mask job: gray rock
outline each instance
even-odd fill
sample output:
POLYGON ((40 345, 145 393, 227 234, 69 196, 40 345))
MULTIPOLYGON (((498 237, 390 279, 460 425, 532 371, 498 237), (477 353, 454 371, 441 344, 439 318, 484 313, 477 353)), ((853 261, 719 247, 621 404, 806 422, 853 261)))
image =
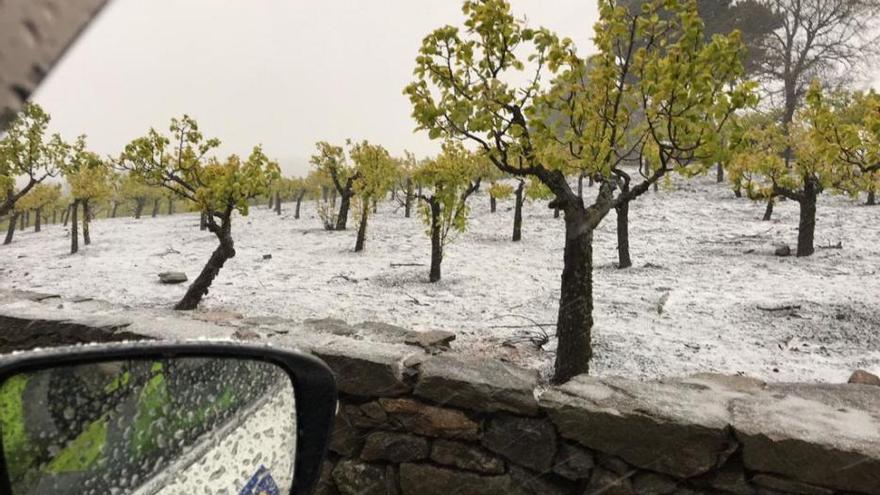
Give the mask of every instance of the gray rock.
POLYGON ((492 476, 483 476, 471 473, 441 468, 425 464, 407 464, 400 465, 400 479, 402 495, 446 495, 457 494, 480 495, 510 495, 511 485, 511 479, 508 475, 492 476))
POLYGON ((320 477, 315 486, 314 495, 339 495, 339 493, 335 486, 332 476, 334 466, 333 466, 332 462, 326 461, 322 465, 320 477))
POLYGON ((455 334, 447 331, 437 330, 420 332, 385 323, 367 321, 353 326, 359 334, 370 340, 377 340, 389 343, 399 343, 419 346, 428 351, 435 352, 449 349, 449 343, 455 339, 455 334))
POLYGON ((571 487, 563 484, 544 475, 541 475, 515 465, 510 465, 511 488, 510 495, 569 495, 572 491, 571 487))
POLYGON ((537 403, 534 394, 538 379, 537 372, 523 369, 494 360, 485 360, 448 355, 443 355, 429 359, 421 364, 415 394, 439 403, 485 412, 505 411, 528 415, 534 415, 537 411, 537 403))
POLYGON ((742 444, 743 460, 746 468, 753 471, 776 474, 793 480, 836 490, 869 493, 880 493, 880 427, 880 395, 876 387, 867 385, 791 384, 770 385, 763 393, 734 400, 731 407, 736 435, 742 444))
POLYGON ((833 495, 834 491, 827 489, 818 487, 778 477, 765 474, 757 474, 752 479, 752 483, 761 487, 786 493, 805 495, 833 495))
POLYGON ((380 399, 380 403, 385 411, 390 417, 389 422, 399 429, 426 436, 452 438, 468 440, 476 440, 479 436, 479 424, 460 411, 432 406, 410 399, 380 399))
POLYGON ((775 248, 774 255, 780 257, 786 257, 791 256, 792 251, 790 246, 785 244, 781 244, 783 245, 779 245, 775 248))
POLYGON ((617 378, 600 378, 579 376, 564 385, 546 390, 540 400, 562 437, 573 440, 594 450, 620 457, 629 464, 682 478, 688 478, 708 472, 729 456, 736 446, 728 431, 729 414, 727 408, 732 392, 719 392, 708 386, 689 383, 637 382, 617 378))
POLYGON ((361 457, 368 461, 389 461, 395 464, 420 460, 427 458, 429 454, 428 442, 425 438, 402 433, 383 432, 379 431, 369 435, 361 452, 361 457))
POLYGON ((404 343, 421 347, 426 350, 432 352, 437 352, 450 349, 450 344, 456 337, 455 333, 441 330, 429 330, 431 331, 415 332, 405 339, 404 343))
POLYGON ((674 478, 656 473, 646 472, 642 472, 634 475, 631 479, 632 487, 634 492, 639 495, 664 495, 674 493, 678 487, 678 483, 674 478))
POLYGON ((880 386, 880 377, 874 374, 868 372, 864 370, 855 370, 849 378, 847 383, 852 384, 860 384, 867 385, 880 386))
POLYGON ((357 334, 357 330, 346 322, 340 319, 328 318, 322 319, 307 319, 303 321, 303 325, 307 331, 343 336, 352 336, 357 334))
POLYGON ((718 491, 734 495, 755 495, 755 489, 747 482, 743 466, 740 462, 728 462, 717 471, 710 474, 705 480, 707 485, 718 491))
POLYGON ((633 488, 630 479, 599 467, 597 467, 593 472, 584 494, 585 495, 637 495, 633 488))
POLYGON ((577 480, 589 478, 595 465, 595 461, 593 455, 585 450, 568 442, 560 442, 555 460, 553 464, 553 471, 561 476, 570 480, 577 480))
POLYGON ((262 257, 263 260, 271 260, 273 258, 272 254, 264 254, 262 257))
POLYGON ((332 476, 337 488, 341 495, 387 495, 386 469, 381 466, 367 464, 351 460, 343 460, 337 464, 332 473, 332 476))
POLYGON ((378 402, 372 401, 359 406, 355 405, 344 405, 343 408, 351 424, 359 428, 371 429, 384 427, 388 422, 388 417, 384 410, 378 402))
POLYGON ((410 391, 412 387, 405 379, 403 362, 413 351, 412 347, 361 341, 352 339, 337 338, 327 343, 318 345, 312 350, 316 355, 325 361, 335 374, 340 392, 358 396, 375 397, 392 397, 402 395, 410 391))
POLYGON ((461 442, 441 439, 437 439, 432 444, 430 459, 437 463, 451 466, 462 469, 488 474, 502 474, 505 470, 504 461, 481 448, 461 442))
POLYGON ((164 272, 158 274, 159 279, 161 284, 180 284, 186 282, 188 279, 186 274, 182 272, 164 272))
POLYGON ((334 418, 333 430, 330 437, 329 446, 329 450, 345 457, 356 457, 363 444, 362 435, 352 422, 344 407, 340 409, 334 418))
POLYGON ((542 473, 549 471, 556 453, 556 436, 554 428, 547 420, 502 415, 490 420, 482 438, 482 445, 491 451, 501 455, 515 463, 542 473))

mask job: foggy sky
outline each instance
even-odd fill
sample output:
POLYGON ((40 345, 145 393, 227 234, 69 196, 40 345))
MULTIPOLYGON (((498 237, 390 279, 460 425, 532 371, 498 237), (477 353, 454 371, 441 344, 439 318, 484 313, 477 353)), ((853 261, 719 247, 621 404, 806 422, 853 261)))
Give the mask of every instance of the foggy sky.
MULTIPOLYGON (((268 155, 280 160, 287 174, 305 174, 316 141, 325 140, 340 144, 347 138, 366 139, 385 146, 395 155, 406 149, 421 155, 433 154, 439 147, 423 133, 414 134, 410 103, 401 91, 412 78, 415 57, 423 36, 443 24, 461 25, 460 0, 114 0, 57 67, 34 97, 53 117, 52 128, 69 140, 82 133, 88 134, 90 147, 101 154, 117 154, 125 144, 152 126, 164 131, 171 117, 187 113, 196 118, 207 136, 223 140, 222 153, 247 154, 254 144, 262 143, 268 155)), ((581 52, 592 51, 592 27, 597 17, 595 0, 511 0, 516 16, 527 16, 530 26, 542 25, 574 39, 581 52)))

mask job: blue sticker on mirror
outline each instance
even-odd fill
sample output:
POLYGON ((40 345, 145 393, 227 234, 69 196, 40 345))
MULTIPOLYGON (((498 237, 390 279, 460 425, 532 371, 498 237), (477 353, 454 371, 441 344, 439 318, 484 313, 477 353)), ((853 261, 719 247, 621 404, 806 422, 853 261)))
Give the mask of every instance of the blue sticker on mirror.
POLYGON ((245 486, 239 494, 240 495, 281 495, 280 490, 266 467, 262 465, 261 466, 245 486))

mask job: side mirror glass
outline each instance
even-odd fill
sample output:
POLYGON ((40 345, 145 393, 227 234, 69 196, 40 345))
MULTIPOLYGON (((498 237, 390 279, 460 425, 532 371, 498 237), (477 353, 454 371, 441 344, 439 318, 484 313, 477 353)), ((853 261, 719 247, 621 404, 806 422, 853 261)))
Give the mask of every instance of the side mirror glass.
MULTIPOLYGON (((131 357, 23 368, 0 377, 0 435, 6 479, 13 495, 93 495, 116 494, 161 495, 207 493, 246 495, 305 493, 293 489, 300 481, 296 468, 316 463, 296 461, 299 453, 316 451, 323 455, 324 445, 300 448, 296 377, 283 365, 252 356, 159 356, 131 357)), ((332 422, 330 409, 325 420, 332 422)))

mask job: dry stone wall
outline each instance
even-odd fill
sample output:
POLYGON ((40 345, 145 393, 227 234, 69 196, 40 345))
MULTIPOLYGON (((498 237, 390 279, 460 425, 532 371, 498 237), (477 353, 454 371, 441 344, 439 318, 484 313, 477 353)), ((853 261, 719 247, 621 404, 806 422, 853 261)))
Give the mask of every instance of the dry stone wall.
POLYGON ((770 384, 744 377, 703 375, 645 383, 621 378, 581 376, 559 387, 543 385, 535 373, 501 362, 475 359, 446 350, 450 337, 415 339, 406 329, 378 324, 349 325, 339 320, 316 320, 298 324, 272 319, 253 319, 199 312, 185 317, 168 312, 125 310, 95 303, 79 308, 71 301, 52 301, 54 311, 46 313, 46 301, 22 300, 22 295, 0 294, 0 334, 22 332, 21 323, 35 318, 44 329, 53 317, 59 325, 77 325, 155 338, 181 337, 189 332, 226 338, 237 335, 301 349, 322 357, 336 373, 340 390, 340 406, 318 494, 326 495, 710 494, 880 494, 880 387, 858 384, 770 384))

